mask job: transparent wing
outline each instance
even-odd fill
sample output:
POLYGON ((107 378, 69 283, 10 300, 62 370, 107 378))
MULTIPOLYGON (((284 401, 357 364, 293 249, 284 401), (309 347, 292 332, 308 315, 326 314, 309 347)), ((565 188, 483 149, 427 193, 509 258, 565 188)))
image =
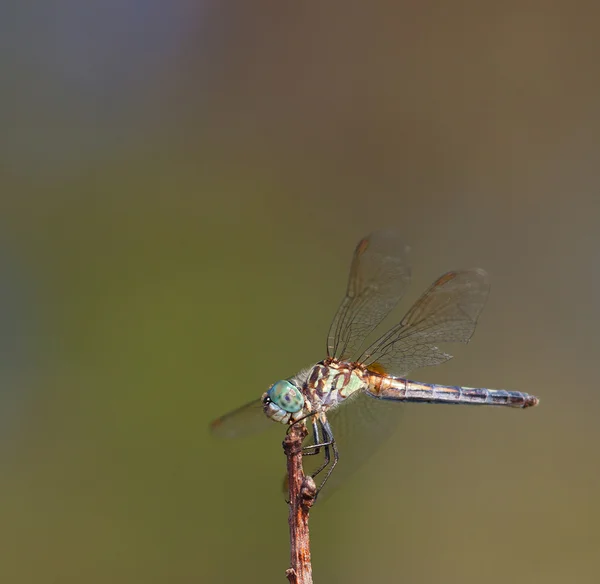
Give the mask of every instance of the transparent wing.
POLYGON ((237 438, 261 432, 275 426, 267 417, 264 412, 262 406, 262 401, 258 399, 236 409, 213 421, 210 425, 211 433, 216 436, 226 438, 237 438))
POLYGON ((479 315, 485 304, 489 291, 489 283, 486 271, 479 269, 473 269, 448 272, 440 277, 413 306, 399 324, 365 350, 358 362, 402 377, 415 368, 437 365, 448 360, 453 356, 439 350, 435 344, 445 342, 468 342, 474 332, 479 315))
POLYGON ((346 294, 332 322, 328 336, 328 356, 340 359, 348 359, 355 355, 366 338, 395 306, 404 294, 410 281, 410 268, 407 257, 409 249, 401 240, 397 232, 389 230, 375 232, 360 241, 355 250, 351 266, 346 294))
MULTIPOLYGON (((359 393, 356 397, 348 400, 327 414, 339 452, 339 461, 319 496, 319 501, 327 498, 340 486, 367 462, 367 461, 392 434, 399 422, 403 408, 401 404, 375 399, 363 393, 359 393)), ((323 454, 303 458, 306 474, 310 473, 323 459, 323 454)))

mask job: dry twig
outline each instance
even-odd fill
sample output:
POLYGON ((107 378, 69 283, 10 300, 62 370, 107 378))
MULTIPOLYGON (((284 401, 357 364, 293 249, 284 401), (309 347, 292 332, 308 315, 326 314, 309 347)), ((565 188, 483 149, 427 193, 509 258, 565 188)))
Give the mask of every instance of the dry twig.
POLYGON ((302 464, 302 443, 307 434, 307 430, 304 424, 295 424, 290 429, 283 443, 284 451, 287 457, 287 467, 289 486, 289 519, 291 562, 290 568, 285 572, 290 584, 313 584, 308 523, 309 517, 309 511, 314 502, 316 494, 316 486, 312 477, 304 475, 302 464))

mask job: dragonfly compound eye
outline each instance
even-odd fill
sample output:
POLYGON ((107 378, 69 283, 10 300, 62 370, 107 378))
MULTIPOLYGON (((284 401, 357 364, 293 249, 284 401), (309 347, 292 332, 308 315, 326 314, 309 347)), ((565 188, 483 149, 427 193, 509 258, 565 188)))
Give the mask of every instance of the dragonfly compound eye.
POLYGON ((277 382, 268 390, 267 394, 271 401, 285 411, 291 413, 295 413, 301 410, 304 404, 304 399, 300 391, 293 384, 286 380, 282 380, 277 382))

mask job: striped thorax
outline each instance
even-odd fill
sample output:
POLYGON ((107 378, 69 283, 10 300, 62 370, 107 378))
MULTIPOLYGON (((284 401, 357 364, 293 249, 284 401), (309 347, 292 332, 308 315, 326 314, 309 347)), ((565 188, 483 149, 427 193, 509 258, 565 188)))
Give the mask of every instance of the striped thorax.
POLYGON ((341 403, 357 391, 365 390, 369 387, 366 368, 347 362, 343 362, 332 359, 328 359, 315 365, 309 373, 305 385, 305 395, 311 403, 313 411, 325 411, 341 403))

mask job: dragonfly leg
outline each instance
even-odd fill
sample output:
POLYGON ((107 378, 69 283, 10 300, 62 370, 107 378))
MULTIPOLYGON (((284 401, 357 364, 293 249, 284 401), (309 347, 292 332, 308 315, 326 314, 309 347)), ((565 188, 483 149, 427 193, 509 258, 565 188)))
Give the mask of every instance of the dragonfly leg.
POLYGON ((318 421, 321 425, 323 437, 323 442, 316 446, 324 448, 324 458, 323 463, 310 475, 313 479, 319 474, 330 464, 331 460, 330 447, 336 448, 335 447, 331 430, 328 423, 321 420, 318 421))
POLYGON ((314 417, 312 423, 313 433, 313 443, 305 446, 303 446, 303 455, 308 456, 319 454, 321 448, 326 448, 331 446, 331 440, 323 436, 322 442, 320 437, 319 428, 319 422, 314 417))
MULTIPOLYGON (((313 437, 314 443, 303 447, 302 449, 305 456, 315 455, 320 453, 322 447, 324 451, 324 458, 323 463, 310 475, 313 479, 329 466, 325 477, 318 488, 317 493, 321 490, 330 476, 339 459, 339 454, 331 428, 325 417, 324 421, 320 416, 314 416, 311 422, 313 433, 313 437), (333 451, 333 461, 331 455, 331 451, 333 451)), ((309 416, 295 422, 297 423, 309 416)))
MULTIPOLYGON (((326 475, 319 486, 317 491, 317 495, 322 489, 332 473, 339 460, 339 453, 329 423, 326 420, 323 424, 323 433, 327 435, 330 440, 330 445, 332 449, 333 453, 333 460, 328 470, 326 475)), ((328 449, 326 447, 327 463, 323 465, 317 471, 320 472, 329 464, 329 456, 328 449)), ((313 478, 319 473, 313 473, 313 478)))
POLYGON ((308 456, 315 455, 320 453, 320 448, 325 445, 321 441, 320 437, 319 428, 317 421, 314 416, 312 420, 313 438, 313 443, 303 447, 303 455, 308 456))

